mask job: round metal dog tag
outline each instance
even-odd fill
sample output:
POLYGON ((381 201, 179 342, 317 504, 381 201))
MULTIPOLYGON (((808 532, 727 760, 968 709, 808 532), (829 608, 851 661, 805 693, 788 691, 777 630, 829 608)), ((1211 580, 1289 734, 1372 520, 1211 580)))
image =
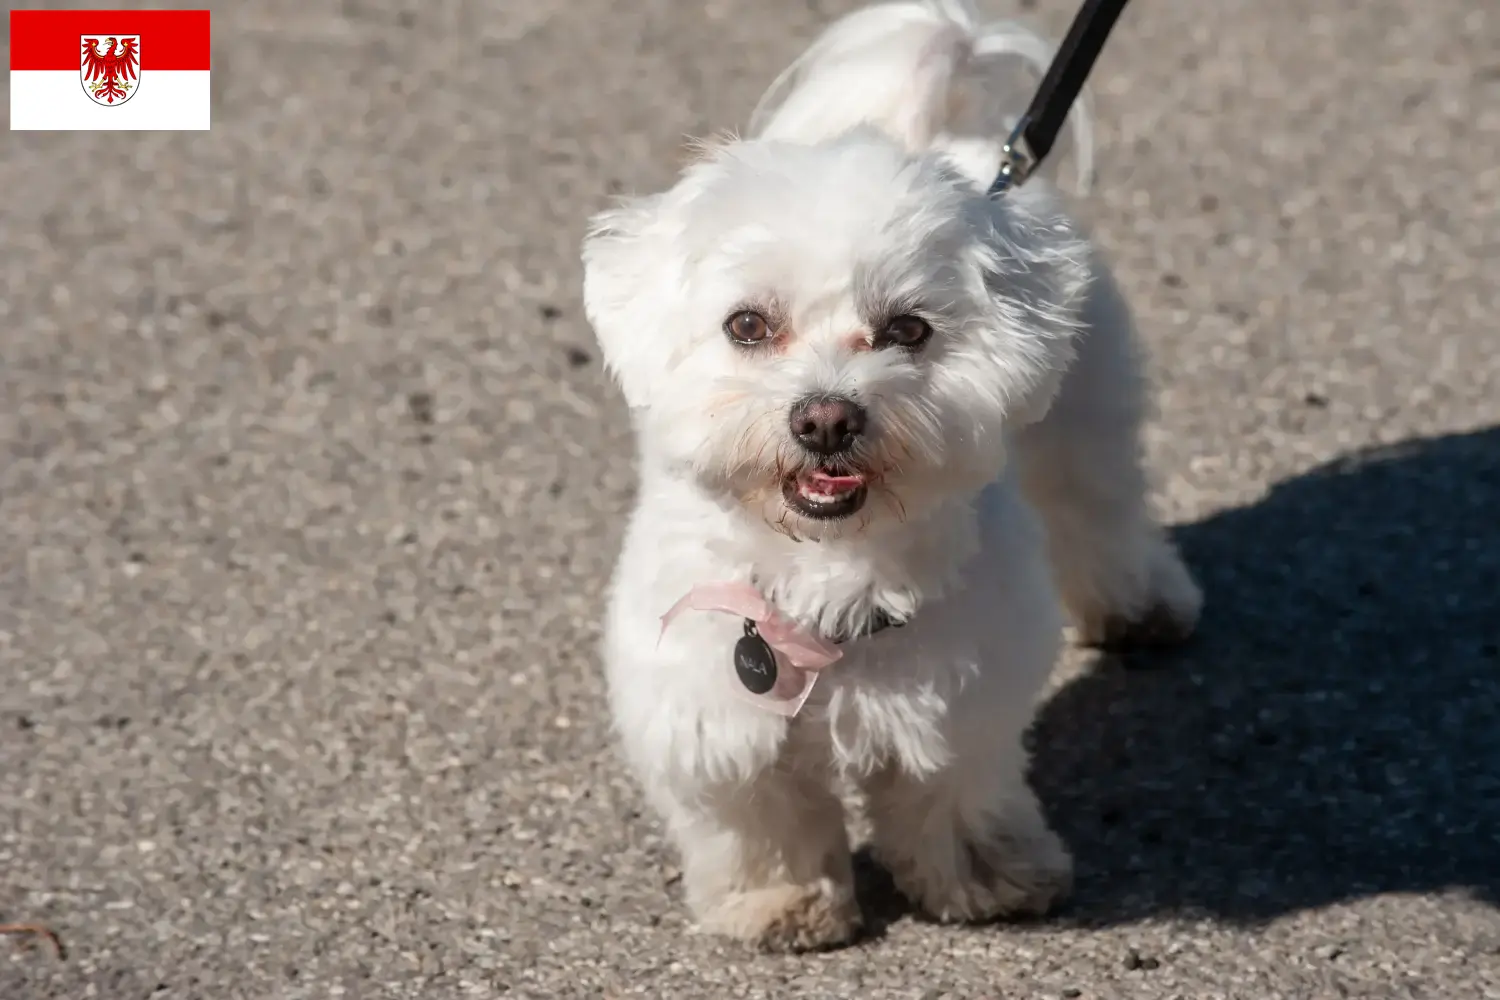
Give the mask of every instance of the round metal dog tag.
POLYGON ((778 671, 774 651, 758 633, 753 622, 747 620, 744 636, 737 641, 734 651, 734 663, 738 677, 747 690, 756 695, 766 694, 775 686, 778 671))

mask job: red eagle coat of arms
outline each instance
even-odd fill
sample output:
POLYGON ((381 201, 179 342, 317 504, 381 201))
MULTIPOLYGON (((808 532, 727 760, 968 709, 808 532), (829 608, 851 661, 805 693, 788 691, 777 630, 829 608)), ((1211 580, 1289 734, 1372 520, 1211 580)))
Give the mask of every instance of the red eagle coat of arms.
POLYGON ((139 88, 140 70, 139 54, 140 35, 124 36, 105 36, 101 45, 100 37, 81 36, 82 54, 80 74, 84 90, 95 103, 110 106, 122 104, 130 99, 139 88))

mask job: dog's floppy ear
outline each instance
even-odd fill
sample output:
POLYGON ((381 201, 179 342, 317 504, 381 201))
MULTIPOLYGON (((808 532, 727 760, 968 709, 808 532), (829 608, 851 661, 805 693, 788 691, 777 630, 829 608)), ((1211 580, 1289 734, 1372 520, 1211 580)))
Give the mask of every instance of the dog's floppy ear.
POLYGON ((594 216, 582 247, 585 313, 595 333, 605 366, 620 386, 627 402, 633 409, 647 406, 654 382, 667 363, 660 340, 666 321, 668 270, 673 267, 671 254, 661 252, 665 245, 660 214, 663 195, 634 198, 594 216))
POLYGON ((987 206, 990 236, 980 266, 997 330, 1003 331, 1007 367, 1013 377, 1007 407, 1012 427, 1038 422, 1046 415, 1076 354, 1077 338, 1083 333, 1094 266, 1091 248, 1051 194, 1035 189, 1009 192, 1004 206, 987 206))

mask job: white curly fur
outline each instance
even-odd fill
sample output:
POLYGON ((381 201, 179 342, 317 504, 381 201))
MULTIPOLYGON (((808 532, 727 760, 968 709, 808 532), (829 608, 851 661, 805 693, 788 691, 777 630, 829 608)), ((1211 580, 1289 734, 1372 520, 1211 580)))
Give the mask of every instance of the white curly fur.
POLYGON ((844 816, 831 784, 838 773, 855 779, 868 801, 876 853, 913 901, 941 919, 972 919, 1044 910, 1068 888, 1071 863, 1027 788, 1022 738, 1060 646, 1066 605, 1085 641, 1188 633, 1198 614, 1199 592, 1148 512, 1137 438, 1143 391, 1127 308, 1098 256, 1041 178, 992 201, 983 196, 999 156, 996 138, 950 132, 959 69, 995 52, 1045 62, 1046 43, 1012 24, 981 30, 967 7, 948 2, 880 4, 835 23, 774 88, 782 102, 757 118, 755 136, 708 146, 671 189, 601 212, 584 244, 586 307, 604 356, 630 405, 639 447, 640 488, 611 591, 604 647, 615 724, 629 759, 683 854, 687 897, 703 928, 777 948, 816 948, 846 941, 859 929, 844 816), (791 721, 740 700, 729 658, 741 626, 727 615, 689 614, 659 638, 660 616, 694 583, 752 580, 784 612, 808 627, 840 635, 881 609, 911 624, 852 642, 791 721), (809 393, 842 394, 867 408, 870 425, 845 458, 868 477, 868 501, 849 518, 806 517, 784 499, 783 485, 817 464, 788 430, 788 409, 809 393), (891 313, 920 314, 935 331, 920 351, 875 347, 870 338, 891 313), (722 332, 728 315, 751 306, 774 319, 775 342, 747 350, 722 332))

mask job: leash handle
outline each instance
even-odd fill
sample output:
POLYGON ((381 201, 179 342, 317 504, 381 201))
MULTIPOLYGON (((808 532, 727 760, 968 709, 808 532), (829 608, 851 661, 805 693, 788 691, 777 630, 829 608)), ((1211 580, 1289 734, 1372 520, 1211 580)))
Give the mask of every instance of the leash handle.
POLYGON ((1011 187, 1023 183, 1050 152, 1066 121, 1068 113, 1080 94, 1090 72, 1128 0, 1085 0, 1033 98, 1004 145, 1000 170, 989 190, 990 197, 998 196, 1011 187))

